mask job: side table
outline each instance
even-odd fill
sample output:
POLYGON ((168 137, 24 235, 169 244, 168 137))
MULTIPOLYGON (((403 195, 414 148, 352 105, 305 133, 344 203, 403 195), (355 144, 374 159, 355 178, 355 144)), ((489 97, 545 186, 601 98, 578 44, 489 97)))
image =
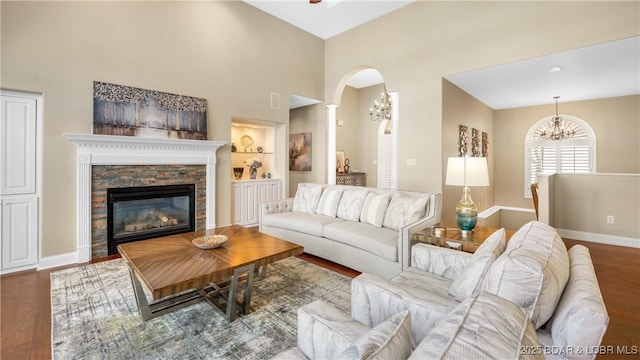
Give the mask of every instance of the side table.
MULTIPOLYGON (((500 229, 497 228, 476 226, 471 234, 463 236, 459 228, 445 227, 440 228, 434 227, 430 227, 414 232, 411 237, 411 246, 417 243, 422 243, 474 253, 482 243, 485 240, 496 231, 500 229), (443 234, 437 236, 434 232, 434 229, 446 229, 443 234)), ((511 230, 506 230, 507 241, 513 235, 515 231, 511 230)))

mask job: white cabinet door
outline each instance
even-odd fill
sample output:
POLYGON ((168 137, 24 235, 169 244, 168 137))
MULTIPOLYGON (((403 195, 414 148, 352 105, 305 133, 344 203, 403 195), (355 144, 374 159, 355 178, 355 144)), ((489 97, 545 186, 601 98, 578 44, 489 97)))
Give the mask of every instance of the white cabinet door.
POLYGON ((0 165, 0 195, 31 194, 36 193, 36 99, 23 97, 3 95, 1 101, 0 142, 0 165))
POLYGON ((267 181, 259 183, 259 192, 260 196, 259 200, 260 202, 264 201, 268 201, 277 200, 281 198, 280 194, 281 184, 281 180, 270 180, 272 181, 267 181))
POLYGON ((258 188, 257 183, 250 183, 245 185, 246 189, 246 200, 243 204, 246 210, 246 220, 243 225, 252 226, 258 224, 258 188))
POLYGON ((232 224, 242 224, 242 185, 235 182, 232 186, 232 194, 233 198, 232 207, 232 224))
POLYGON ((232 209, 233 223, 245 226, 252 226, 258 224, 258 184, 255 182, 237 182, 232 185, 233 197, 233 207, 232 209))
POLYGON ((2 198, 2 270, 32 265, 37 264, 38 258, 38 198, 34 195, 29 196, 7 196, 2 198))

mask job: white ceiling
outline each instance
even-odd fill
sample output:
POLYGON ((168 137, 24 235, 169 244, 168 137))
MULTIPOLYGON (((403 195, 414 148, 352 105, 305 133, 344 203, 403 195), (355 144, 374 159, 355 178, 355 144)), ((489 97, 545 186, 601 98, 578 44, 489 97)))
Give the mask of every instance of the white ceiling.
MULTIPOLYGON (((576 101, 627 95, 640 94, 640 36, 624 39, 536 58, 443 76, 493 109, 503 109, 554 103, 553 96, 560 96, 560 102, 576 101), (562 69, 556 72, 549 71, 557 65, 562 69)), ((324 0, 316 5, 304 0, 242 0, 253 6, 323 39, 327 39, 413 2, 415 0, 324 0)), ((357 88, 383 83, 383 77, 374 69, 353 75, 347 85, 357 88)), ((290 99, 290 108, 309 105, 320 101, 293 94, 290 99)))
POLYGON ((242 0, 259 9, 325 40, 350 29, 414 2, 416 0, 325 0, 315 4, 310 4, 308 0, 242 0))
POLYGON ((567 102, 628 95, 640 94, 640 36, 625 39, 511 63, 445 76, 450 81, 493 109, 504 109, 555 103, 554 96, 560 96, 559 102, 567 102), (550 71, 555 67, 560 67, 560 71, 550 71))

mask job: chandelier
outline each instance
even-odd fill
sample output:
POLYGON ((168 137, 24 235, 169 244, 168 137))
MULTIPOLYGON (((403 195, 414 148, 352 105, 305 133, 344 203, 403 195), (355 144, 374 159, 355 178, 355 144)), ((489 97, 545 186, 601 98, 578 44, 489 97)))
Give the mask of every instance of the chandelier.
POLYGON ((558 102, 559 96, 555 96, 554 98, 556 102, 556 116, 552 118, 549 128, 551 128, 551 132, 548 132, 546 129, 541 131, 538 135, 541 139, 546 140, 561 140, 573 137, 576 133, 576 129, 568 130, 563 127, 562 121, 562 117, 559 117, 558 112, 558 102))
POLYGON ((370 116, 372 121, 376 121, 380 122, 384 120, 391 120, 391 98, 387 91, 385 86, 383 93, 381 93, 380 104, 376 99, 373 105, 370 109, 370 116))

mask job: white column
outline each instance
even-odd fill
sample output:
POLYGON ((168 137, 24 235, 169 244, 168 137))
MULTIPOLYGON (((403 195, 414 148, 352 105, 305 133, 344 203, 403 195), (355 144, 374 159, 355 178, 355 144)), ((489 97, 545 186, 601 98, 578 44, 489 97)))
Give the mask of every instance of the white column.
POLYGON ((91 261, 91 241, 92 235, 91 228, 92 224, 91 217, 91 180, 92 176, 91 169, 91 155, 87 154, 78 154, 77 157, 77 262, 79 263, 91 261))
POLYGON ((214 151, 213 155, 208 156, 206 166, 206 228, 211 229, 216 227, 216 213, 215 208, 216 204, 215 200, 216 178, 216 156, 214 151))

